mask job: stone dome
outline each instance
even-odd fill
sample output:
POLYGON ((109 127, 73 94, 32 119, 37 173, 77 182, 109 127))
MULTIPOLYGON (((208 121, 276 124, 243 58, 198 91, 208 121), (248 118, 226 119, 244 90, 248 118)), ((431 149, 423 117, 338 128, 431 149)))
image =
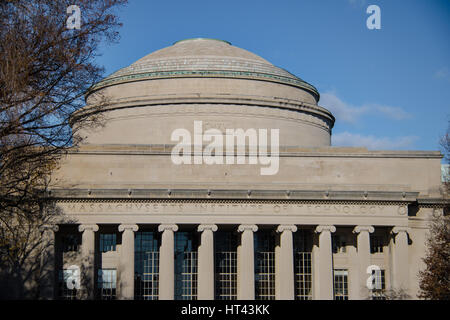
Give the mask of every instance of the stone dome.
POLYGON ((212 39, 197 38, 178 41, 171 46, 156 51, 144 57, 127 67, 121 69, 107 77, 95 86, 96 89, 106 86, 119 83, 153 79, 196 76, 213 77, 247 78, 284 83, 302 88, 312 94, 318 102, 319 94, 313 86, 283 69, 275 66, 264 59, 246 50, 233 46, 227 41, 212 39))
POLYGON ((147 55, 130 65, 115 72, 95 85, 86 96, 87 105, 84 110, 97 103, 98 96, 94 92, 108 97, 108 104, 105 108, 108 120, 106 126, 99 131, 86 132, 86 142, 97 144, 171 144, 170 132, 178 128, 191 129, 194 120, 203 120, 208 128, 217 128, 221 130, 228 128, 280 129, 280 145, 310 146, 330 146, 331 130, 335 119, 329 111, 317 105, 319 93, 312 85, 285 70, 246 50, 233 46, 229 42, 215 39, 196 38, 177 41, 171 46, 156 51, 147 55))

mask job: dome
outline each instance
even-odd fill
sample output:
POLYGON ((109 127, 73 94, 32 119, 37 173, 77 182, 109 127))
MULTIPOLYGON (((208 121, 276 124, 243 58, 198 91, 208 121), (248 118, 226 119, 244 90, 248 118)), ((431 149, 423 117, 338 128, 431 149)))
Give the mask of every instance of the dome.
POLYGON ((283 69, 276 67, 264 59, 246 50, 233 46, 229 42, 215 39, 196 38, 177 41, 171 46, 156 51, 144 57, 127 67, 123 68, 112 74, 97 84, 94 88, 96 89, 113 84, 153 79, 181 77, 215 77, 248 78, 284 83, 300 87, 310 92, 318 101, 319 93, 313 86, 283 69))
POLYGON ((312 147, 329 146, 331 142, 331 132, 334 122, 334 116, 327 110, 317 105, 319 93, 312 85, 283 69, 275 66, 266 60, 251 52, 234 46, 226 41, 212 39, 197 38, 178 41, 172 45, 149 54, 130 65, 115 72, 98 83, 86 94, 87 105, 80 112, 89 111, 90 106, 98 105, 100 97, 107 97, 107 103, 102 105, 107 123, 99 130, 82 130, 86 143, 95 144, 173 144, 170 133, 179 128, 192 130, 194 121, 203 121, 204 130, 211 128, 224 131, 228 129, 280 129, 280 145, 312 147))

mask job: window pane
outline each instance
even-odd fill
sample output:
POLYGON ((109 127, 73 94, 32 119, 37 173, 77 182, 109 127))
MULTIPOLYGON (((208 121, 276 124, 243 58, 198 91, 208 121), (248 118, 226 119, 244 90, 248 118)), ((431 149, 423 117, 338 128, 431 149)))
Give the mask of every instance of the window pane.
POLYGON ((221 300, 233 300, 237 299, 237 235, 232 232, 219 232, 214 233, 215 259, 215 277, 216 299, 221 300))
POLYGON ((159 289, 159 234, 155 232, 141 232, 136 232, 135 241, 135 299, 140 300, 154 300, 158 299, 159 289))
POLYGON ((116 299, 116 269, 98 269, 98 295, 101 300, 112 300, 116 299))
POLYGON ((378 235, 372 235, 371 233, 370 238, 371 253, 382 253, 384 244, 383 237, 382 237, 378 235))
POLYGON ((79 234, 66 234, 62 235, 62 250, 64 253, 67 252, 76 252, 78 251, 81 244, 81 235, 79 234))
POLYGON ((197 250, 198 246, 197 239, 198 234, 191 232, 176 232, 175 235, 175 300, 197 300, 197 250))
POLYGON ((337 300, 348 300, 348 270, 346 269, 335 269, 334 272, 334 299, 337 300))
POLYGON ((114 233, 112 234, 100 234, 100 252, 116 251, 116 234, 114 233))
POLYGON ((374 287, 371 291, 371 296, 373 300, 384 300, 386 299, 385 292, 385 270, 381 270, 377 271, 378 270, 372 270, 372 275, 374 275, 373 283, 374 287))
POLYGON ((59 270, 58 277, 58 298, 65 300, 77 300, 78 286, 76 282, 76 278, 79 274, 75 270, 71 269, 65 269, 59 270))
POLYGON ((312 233, 308 230, 301 230, 301 229, 293 234, 294 249, 295 293, 295 299, 300 300, 312 300, 312 253, 311 255, 312 247, 312 233))
POLYGON ((260 300, 275 300, 275 235, 269 231, 259 231, 254 234, 255 254, 255 286, 256 292, 255 299, 260 300))

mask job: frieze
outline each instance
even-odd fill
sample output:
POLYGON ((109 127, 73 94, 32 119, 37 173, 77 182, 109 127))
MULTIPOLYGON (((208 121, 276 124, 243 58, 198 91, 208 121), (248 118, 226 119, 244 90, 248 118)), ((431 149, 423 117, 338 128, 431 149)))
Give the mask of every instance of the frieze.
POLYGON ((255 214, 288 215, 369 215, 380 216, 407 215, 407 206, 403 203, 384 203, 364 202, 360 203, 340 202, 331 202, 307 201, 303 202, 275 201, 268 202, 262 201, 245 202, 233 201, 122 201, 62 201, 57 203, 58 207, 66 214, 168 214, 209 214, 218 215, 222 214, 231 215, 251 215, 255 214))

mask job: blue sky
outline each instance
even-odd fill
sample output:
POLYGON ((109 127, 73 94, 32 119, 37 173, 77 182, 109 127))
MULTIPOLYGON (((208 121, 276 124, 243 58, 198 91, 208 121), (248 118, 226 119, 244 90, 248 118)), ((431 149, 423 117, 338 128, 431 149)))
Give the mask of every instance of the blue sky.
POLYGON ((106 67, 106 75, 130 64, 147 54, 167 46, 180 39, 199 37, 217 38, 229 41, 234 45, 254 52, 277 66, 284 68, 315 86, 322 95, 319 104, 331 110, 336 118, 332 141, 335 146, 365 146, 370 149, 439 150, 438 140, 446 131, 450 115, 450 2, 446 0, 379 0, 240 0, 217 0, 166 1, 129 0, 129 4, 118 12, 123 25, 120 31, 121 38, 117 44, 102 47, 102 55, 97 61, 106 67), (367 15, 366 10, 373 3, 381 8, 381 30, 369 30, 366 26, 367 15))

